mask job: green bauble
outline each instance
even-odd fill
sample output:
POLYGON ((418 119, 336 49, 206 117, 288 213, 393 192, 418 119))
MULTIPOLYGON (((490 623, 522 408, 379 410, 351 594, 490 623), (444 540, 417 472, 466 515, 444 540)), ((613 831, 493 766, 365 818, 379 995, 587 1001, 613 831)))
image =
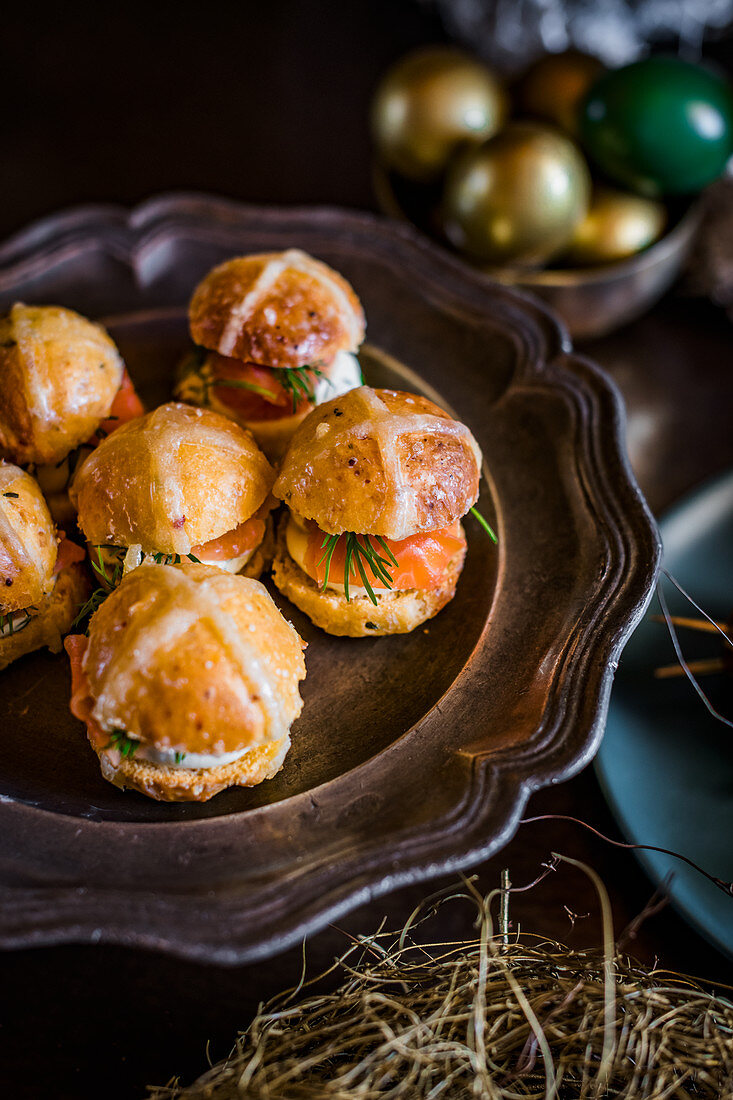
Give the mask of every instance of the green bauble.
POLYGON ((642 196, 605 187, 599 187, 594 192, 588 212, 576 228, 568 249, 562 257, 569 264, 592 265, 621 260, 633 255, 652 244, 660 235, 666 222, 666 210, 663 204, 642 196))
POLYGON ((438 179, 458 147, 465 143, 479 144, 498 131, 506 115, 506 99, 503 91, 494 77, 484 65, 462 51, 451 47, 429 47, 410 53, 390 69, 377 88, 372 104, 371 118, 372 132, 379 159, 384 166, 415 182, 425 183, 438 179))
POLYGON ((583 158, 575 143, 555 129, 537 123, 517 122, 509 125, 498 135, 483 145, 460 156, 448 175, 443 201, 443 224, 445 233, 455 246, 476 259, 494 265, 511 264, 538 266, 551 258, 567 245, 578 223, 586 214, 590 192, 590 176, 583 158))
POLYGON ((721 77, 705 68, 671 57, 657 56, 607 73, 593 85, 582 107, 581 135, 589 155, 610 178, 643 194, 654 196, 691 193, 701 189, 720 175, 733 151, 733 101, 728 83, 721 77))

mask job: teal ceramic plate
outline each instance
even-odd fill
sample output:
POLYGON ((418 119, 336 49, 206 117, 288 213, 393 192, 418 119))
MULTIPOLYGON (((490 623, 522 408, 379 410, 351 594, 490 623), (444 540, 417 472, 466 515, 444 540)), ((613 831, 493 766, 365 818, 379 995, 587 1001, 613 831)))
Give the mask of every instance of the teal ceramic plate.
MULTIPOLYGON (((711 717, 687 680, 655 680, 653 669, 676 661, 667 628, 649 618, 659 607, 655 600, 626 648, 614 688, 605 736, 596 761, 596 771, 612 810, 629 841, 664 847, 684 854, 713 874, 729 882, 733 877, 733 731, 711 717)), ((695 599, 715 619, 726 620, 733 608, 733 475, 731 471, 685 499, 661 522, 665 568, 695 599)), ((682 861, 656 853, 639 852, 639 858, 653 880, 660 885, 672 874, 669 893, 674 904, 693 926, 720 949, 733 957, 733 900, 682 861)), ((725 644, 719 637, 680 629, 679 636, 686 660, 721 655, 725 644)), ((699 680, 714 705, 728 717, 733 717, 733 676, 718 673, 699 680)), ((663 577, 664 590, 672 614, 699 616, 663 577)))

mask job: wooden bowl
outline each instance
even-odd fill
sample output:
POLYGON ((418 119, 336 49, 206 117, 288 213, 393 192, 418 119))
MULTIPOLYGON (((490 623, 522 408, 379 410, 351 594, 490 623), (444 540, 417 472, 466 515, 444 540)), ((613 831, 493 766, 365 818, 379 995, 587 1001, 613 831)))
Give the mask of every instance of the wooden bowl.
MULTIPOLYGON (((630 322, 649 310, 675 282, 690 255, 701 218, 700 204, 693 203, 671 210, 668 226, 663 236, 644 250, 628 258, 610 263, 574 268, 558 266, 539 269, 506 266, 500 267, 483 266, 464 256, 463 262, 470 264, 489 278, 534 293, 560 316, 573 339, 580 340, 603 336, 630 322)), ((373 167, 373 184, 379 206, 388 216, 408 221, 454 254, 456 250, 442 237, 433 212, 438 192, 406 186, 375 163, 373 167)))

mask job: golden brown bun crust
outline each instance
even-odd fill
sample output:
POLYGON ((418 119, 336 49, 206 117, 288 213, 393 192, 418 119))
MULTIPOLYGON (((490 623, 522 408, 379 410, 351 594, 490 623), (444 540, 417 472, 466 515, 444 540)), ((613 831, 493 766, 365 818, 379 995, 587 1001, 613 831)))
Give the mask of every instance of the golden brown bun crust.
POLYGON ((120 788, 134 789, 159 801, 206 801, 230 786, 253 786, 272 777, 280 770, 290 744, 290 738, 286 735, 283 739, 250 750, 244 757, 219 767, 196 770, 157 765, 141 759, 120 756, 118 752, 101 749, 92 744, 99 757, 103 777, 120 788))
POLYGON ((122 426, 101 442, 77 470, 69 495, 78 512, 80 526, 90 544, 140 545, 145 553, 185 554, 237 527, 251 517, 268 496, 275 474, 249 433, 232 421, 209 410, 171 402, 122 426))
POLYGON ((122 380, 123 362, 113 342, 104 329, 71 310, 55 306, 27 306, 16 302, 8 315, 0 319, 0 377, 3 381, 3 399, 0 405, 0 454, 20 463, 55 464, 92 435, 109 411, 122 380))
POLYGON ((221 753, 253 748, 282 740, 302 707, 297 683, 306 675, 300 638, 281 615, 263 585, 255 580, 225 573, 214 567, 188 564, 180 567, 145 564, 128 574, 92 617, 84 666, 94 704, 93 717, 104 731, 120 728, 156 747, 194 753, 221 753))
POLYGON ((445 528, 464 515, 478 498, 482 454, 469 430, 425 397, 391 390, 374 390, 363 385, 313 409, 297 430, 284 459, 272 492, 301 517, 313 520, 327 533, 368 533, 398 540, 419 532, 445 528))
POLYGON ((53 571, 57 557, 57 540, 55 528, 40 488, 34 478, 16 466, 0 462, 0 613, 5 613, 36 605, 46 597, 53 587, 53 571))
POLYGON ((378 603, 376 607, 366 595, 353 595, 348 603, 341 592, 321 588, 307 575, 289 555, 285 541, 286 522, 282 522, 279 530, 276 554, 273 564, 273 579, 279 590, 318 626, 328 633, 339 636, 362 637, 409 633, 434 616, 453 598, 465 558, 465 535, 461 526, 461 533, 464 537, 464 546, 451 560, 443 582, 438 588, 432 589, 377 593, 378 603))
POLYGON ((256 254, 232 259, 213 269, 196 288, 189 307, 190 334, 197 344, 226 356, 274 368, 291 368, 330 362, 339 350, 356 351, 364 336, 364 315, 358 298, 349 283, 338 273, 323 263, 296 249, 285 252, 256 254))
POLYGON ((0 670, 6 668, 11 662, 28 653, 47 647, 53 652, 59 652, 62 647, 62 635, 69 633, 73 622, 89 593, 89 585, 83 565, 77 562, 68 566, 59 574, 53 590, 38 606, 39 611, 22 631, 7 637, 0 638, 0 670))

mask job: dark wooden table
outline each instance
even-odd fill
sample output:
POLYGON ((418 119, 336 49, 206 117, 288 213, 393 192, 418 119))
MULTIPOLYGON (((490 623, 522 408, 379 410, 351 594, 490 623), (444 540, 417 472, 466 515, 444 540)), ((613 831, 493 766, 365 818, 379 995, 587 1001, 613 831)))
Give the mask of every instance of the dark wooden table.
MULTIPOLYGON (((86 201, 132 202, 165 189, 201 189, 251 201, 331 203, 372 208, 366 116, 370 94, 384 66, 412 45, 445 37, 429 8, 395 0, 284 3, 140 8, 60 8, 50 20, 29 22, 22 7, 4 15, 3 144, 0 160, 0 237, 59 207, 86 201)), ((109 947, 65 947, 0 955, 0 1079, 5 1096, 66 1098, 142 1096, 146 1082, 163 1082, 176 1072, 189 1079, 205 1068, 207 1039, 213 1059, 222 1057, 259 1002, 295 980, 302 962, 299 948, 257 965, 225 970, 109 947)), ((583 348, 612 374, 629 404, 629 448, 636 474, 657 515, 685 491, 733 463, 731 323, 710 304, 674 296, 626 330, 583 348)), ((586 862, 601 872, 611 895, 618 931, 642 911, 653 889, 630 853, 610 847, 577 825, 558 821, 524 825, 498 858, 476 869, 481 887, 494 887, 504 866, 516 885, 533 880, 552 850, 586 862)), ((523 926, 580 945, 597 940, 594 891, 579 873, 563 870, 512 902, 512 918, 523 926)), ((733 966, 666 908, 643 924, 631 949, 645 960, 733 984, 733 966)), ((614 837, 619 835, 590 768, 574 780, 534 795, 526 813, 570 814, 614 837)), ((397 927, 432 886, 407 888, 358 909, 342 921, 342 929, 368 933, 385 915, 397 927)), ((312 939, 307 950, 313 968, 327 962, 345 946, 344 932, 330 928, 312 939)), ((468 919, 446 913, 437 930, 442 936, 470 933, 468 919)), ((730 61, 729 43, 717 46, 718 56, 730 61)))

